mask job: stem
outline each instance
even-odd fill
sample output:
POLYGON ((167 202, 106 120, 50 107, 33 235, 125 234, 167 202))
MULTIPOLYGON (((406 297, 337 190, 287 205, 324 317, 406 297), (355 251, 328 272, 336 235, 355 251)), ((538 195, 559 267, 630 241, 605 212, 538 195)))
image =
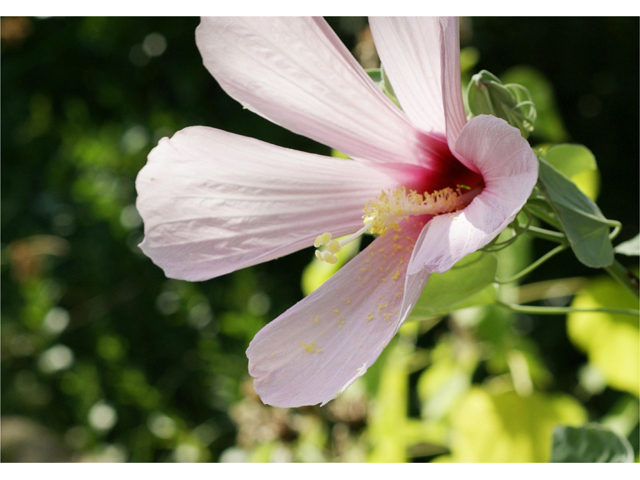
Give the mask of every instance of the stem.
POLYGON ((561 225, 559 221, 548 212, 544 209, 534 204, 530 204, 525 207, 531 214, 539 218, 548 224, 558 229, 561 229, 561 225))
POLYGON ((612 226, 614 226, 614 230, 611 232, 609 236, 610 240, 612 240, 616 238, 620 232, 622 228, 622 224, 619 222, 615 222, 617 223, 612 226))
POLYGON ((511 304, 500 301, 496 301, 496 304, 515 312, 546 315, 560 315, 570 313, 586 313, 590 312, 599 313, 606 313, 636 316, 640 316, 640 311, 631 309, 598 308, 584 309, 569 307, 548 307, 534 306, 511 304))
POLYGON ((558 243, 565 244, 566 242, 566 236, 562 233, 544 229, 534 226, 530 226, 525 232, 535 237, 551 241, 558 243))
POLYGON ((565 244, 562 244, 557 246, 524 269, 520 272, 511 277, 504 280, 494 279, 495 282, 499 284, 504 284, 511 283, 521 278, 529 273, 557 254, 567 249, 569 245, 565 244))
POLYGON ((638 278, 630 271, 616 260, 614 260, 613 264, 608 267, 604 267, 608 274, 625 287, 637 297, 640 297, 640 293, 639 289, 640 287, 638 278))
POLYGON ((587 279, 583 277, 573 277, 563 279, 551 280, 527 284, 517 287, 517 293, 518 303, 529 303, 545 299, 569 296, 574 295, 587 284, 587 279))

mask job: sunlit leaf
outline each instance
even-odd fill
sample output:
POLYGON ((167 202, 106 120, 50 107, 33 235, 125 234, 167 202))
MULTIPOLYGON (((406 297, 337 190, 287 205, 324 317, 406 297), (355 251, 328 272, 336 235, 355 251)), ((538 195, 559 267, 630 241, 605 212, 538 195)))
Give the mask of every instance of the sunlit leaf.
POLYGON ((577 188, 574 183, 544 160, 540 158, 539 185, 541 190, 550 203, 564 230, 576 256, 582 263, 590 267, 600 268, 613 264, 613 248, 609 237, 610 221, 605 218, 596 204, 577 188))
POLYGON ((331 152, 331 156, 336 158, 340 158, 350 160, 350 157, 339 151, 334 149, 332 149, 331 152))
POLYGON ((574 182, 583 193, 593 200, 596 200, 600 187, 600 178, 595 157, 589 149, 582 145, 568 144, 561 144, 550 147, 546 152, 545 158, 547 162, 574 182))
POLYGON ((488 387, 471 389, 457 404, 451 415, 453 432, 451 438, 452 460, 456 462, 548 462, 550 457, 553 427, 561 424, 576 425, 582 424, 588 419, 585 410, 574 398, 564 394, 553 395, 537 392, 525 397, 518 396, 514 391, 494 391, 488 387))
POLYGON ((456 400, 462 396, 470 387, 473 373, 478 365, 478 351, 470 348, 461 353, 461 345, 456 345, 456 355, 454 355, 454 348, 451 340, 445 340, 439 342, 431 353, 431 365, 420 375, 417 388, 422 407, 422 417, 427 420, 439 420, 446 416, 454 405, 456 400))
POLYGON ((552 86, 548 79, 538 70, 529 66, 519 66, 512 68, 500 75, 502 82, 506 84, 513 83, 524 86, 530 93, 536 107, 537 115, 535 126, 534 135, 544 141, 559 142, 566 140, 568 136, 557 106, 552 86))
MULTIPOLYGON (((638 396, 640 392, 640 353, 638 317, 600 313, 573 313, 568 316, 567 326, 568 336, 572 342, 587 353, 589 363, 600 370, 609 386, 626 391, 638 396)), ((617 308, 638 308, 638 299, 632 294, 610 278, 604 277, 594 281, 577 295, 572 303, 573 307, 585 309, 615 306, 617 308)))
POLYGON ((496 255, 489 253, 477 252, 464 258, 445 274, 432 274, 410 317, 416 319, 428 316, 445 314, 453 310, 492 303, 496 297, 492 285, 494 281, 497 264, 496 255))
POLYGON ((553 430, 553 444, 551 458, 551 463, 574 463, 578 462, 599 463, 626 463, 633 462, 633 451, 628 441, 615 433, 596 424, 590 424, 580 427, 559 426, 553 430))
POLYGON ((629 256, 640 256, 640 235, 636 235, 635 237, 627 241, 620 244, 615 248, 615 252, 629 256))
POLYGON ((410 419, 408 413, 410 362, 415 350, 415 338, 417 330, 412 323, 404 326, 396 343, 387 348, 388 352, 381 370, 379 388, 376 396, 372 414, 369 418, 369 426, 367 430, 367 437, 371 443, 372 450, 368 458, 368 462, 404 462, 408 460, 408 449, 414 445, 422 443, 427 443, 433 445, 443 445, 446 433, 442 425, 425 423, 410 419))
POLYGON ((464 75, 476 66, 480 58, 480 54, 477 48, 471 46, 467 46, 460 50, 460 66, 462 74, 464 75))
POLYGON ((373 462, 405 462, 407 458, 407 446, 403 431, 407 416, 408 380, 407 361, 412 350, 411 346, 404 342, 397 342, 392 348, 382 369, 379 388, 374 409, 374 414, 370 420, 369 435, 373 448, 368 461, 373 462))
POLYGON ((270 462, 272 455, 274 451, 277 447, 277 442, 272 441, 270 442, 266 442, 259 445, 256 448, 252 453, 249 459, 250 462, 255 463, 266 463, 270 462))

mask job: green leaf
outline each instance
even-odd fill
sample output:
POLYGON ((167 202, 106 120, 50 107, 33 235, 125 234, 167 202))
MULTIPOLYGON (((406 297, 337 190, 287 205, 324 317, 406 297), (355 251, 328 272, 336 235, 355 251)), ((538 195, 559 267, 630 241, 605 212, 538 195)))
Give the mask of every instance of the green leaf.
POLYGON ((453 310, 492 303, 495 299, 495 292, 493 286, 497 264, 496 256, 490 253, 476 252, 459 261, 452 269, 443 274, 432 274, 411 315, 413 320, 424 317, 438 315, 443 315, 453 310))
POLYGON ((597 198, 600 186, 600 179, 597 165, 595 157, 589 149, 582 145, 568 144, 560 144, 551 147, 546 151, 545 158, 548 163, 574 182, 583 193, 593 200, 597 198))
MULTIPOLYGON (((637 317, 604 313, 585 312, 583 313, 571 313, 567 319, 567 331, 569 339, 587 354, 590 364, 599 370, 608 385, 616 389, 629 392, 637 397, 640 393, 640 345, 638 341, 639 329, 639 322, 637 317)), ((638 299, 612 279, 608 277, 603 277, 594 280, 574 298, 571 307, 588 309, 615 306, 619 308, 638 308, 638 299)))
POLYGON ((629 256, 640 256, 640 235, 636 235, 635 237, 629 240, 618 245, 615 249, 615 253, 623 254, 629 256))
POLYGON ((384 71, 384 68, 375 68, 371 69, 367 69, 366 72, 369 76, 384 93, 399 107, 401 107, 396 97, 392 86, 389 80, 384 71))
POLYGON ((367 69, 365 70, 366 72, 373 81, 375 83, 381 86, 382 81, 382 72, 380 68, 370 68, 372 69, 367 69))
POLYGON ((538 70, 528 66, 517 66, 500 75, 502 82, 506 84, 514 83, 524 86, 530 93, 536 107, 537 115, 535 126, 535 136, 543 141, 558 142, 566 140, 568 136, 558 109, 555 98, 552 85, 546 77, 538 70))
POLYGON ((553 442, 551 458, 551 463, 629 463, 633 462, 633 452, 628 440, 596 424, 589 424, 581 427, 557 426, 553 432, 553 442))
POLYGON ((579 261, 592 268, 602 268, 611 265, 614 260, 613 248, 609 236, 609 227, 615 223, 605 218, 596 204, 583 193, 579 189, 573 182, 543 159, 539 158, 540 165, 539 174, 539 187, 551 205, 565 232, 573 250, 579 261))

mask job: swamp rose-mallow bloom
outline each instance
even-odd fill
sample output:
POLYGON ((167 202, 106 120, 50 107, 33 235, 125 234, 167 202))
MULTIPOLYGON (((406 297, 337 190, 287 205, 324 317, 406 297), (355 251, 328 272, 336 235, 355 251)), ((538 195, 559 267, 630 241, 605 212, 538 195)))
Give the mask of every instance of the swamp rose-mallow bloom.
POLYGON ((261 330, 246 350, 255 389, 265 403, 283 408, 324 403, 336 397, 373 364, 412 310, 432 272, 444 273, 460 259, 488 244, 512 221, 527 199, 537 179, 537 159, 519 131, 497 117, 481 115, 467 121, 461 95, 458 20, 447 18, 371 18, 370 25, 378 51, 402 110, 376 86, 322 18, 203 18, 195 38, 207 68, 225 91, 246 108, 290 130, 337 149, 353 160, 345 160, 294 151, 212 128, 190 127, 160 141, 137 178, 138 208, 145 222, 145 238, 140 248, 171 277, 194 281, 205 280, 282 256, 315 244, 318 257, 332 264, 336 252, 350 239, 335 241, 336 237, 367 232, 378 235, 374 241, 323 285, 261 330))

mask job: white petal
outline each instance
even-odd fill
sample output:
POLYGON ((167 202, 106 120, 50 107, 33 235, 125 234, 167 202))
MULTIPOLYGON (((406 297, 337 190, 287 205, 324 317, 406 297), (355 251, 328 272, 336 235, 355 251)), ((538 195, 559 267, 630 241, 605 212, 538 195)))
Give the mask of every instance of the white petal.
POLYGON ((254 388, 266 404, 281 407, 294 407, 329 402, 341 393, 373 364, 412 310, 429 276, 424 270, 412 276, 406 276, 406 270, 414 243, 422 227, 422 223, 414 225, 408 224, 396 235, 391 231, 376 240, 318 289, 261 330, 254 338, 247 351, 249 362, 249 373, 255 378, 254 388))
MULTIPOLYGON (((459 18, 439 18, 441 29, 440 40, 442 48, 442 61, 441 65, 444 109, 446 124, 446 131, 447 139, 450 149, 454 152, 454 144, 461 130, 467 122, 461 90, 460 53, 459 38, 459 18)), ((471 170, 478 171, 472 164, 467 165, 463 159, 460 160, 471 170)))
POLYGON ((318 234, 329 231, 336 236, 351 233, 361 228, 364 204, 386 188, 391 188, 396 184, 387 175, 363 163, 303 153, 275 146, 256 140, 205 127, 191 127, 176 133, 172 139, 164 138, 150 154, 148 164, 141 170, 136 182, 138 193, 137 207, 145 223, 145 238, 140 248, 171 277, 196 281, 210 278, 285 255, 311 245, 318 234))
POLYGON ((332 147, 354 158, 383 162, 417 163, 419 144, 415 128, 407 121, 406 116, 374 84, 323 19, 303 17, 218 17, 203 19, 196 32, 196 39, 206 67, 226 92, 247 108, 292 131, 332 147))
POLYGON ((446 133, 443 105, 441 79, 441 60, 440 29, 437 17, 371 17, 369 20, 377 51, 381 59, 382 65, 392 84, 397 98, 414 125, 427 132, 446 133))

